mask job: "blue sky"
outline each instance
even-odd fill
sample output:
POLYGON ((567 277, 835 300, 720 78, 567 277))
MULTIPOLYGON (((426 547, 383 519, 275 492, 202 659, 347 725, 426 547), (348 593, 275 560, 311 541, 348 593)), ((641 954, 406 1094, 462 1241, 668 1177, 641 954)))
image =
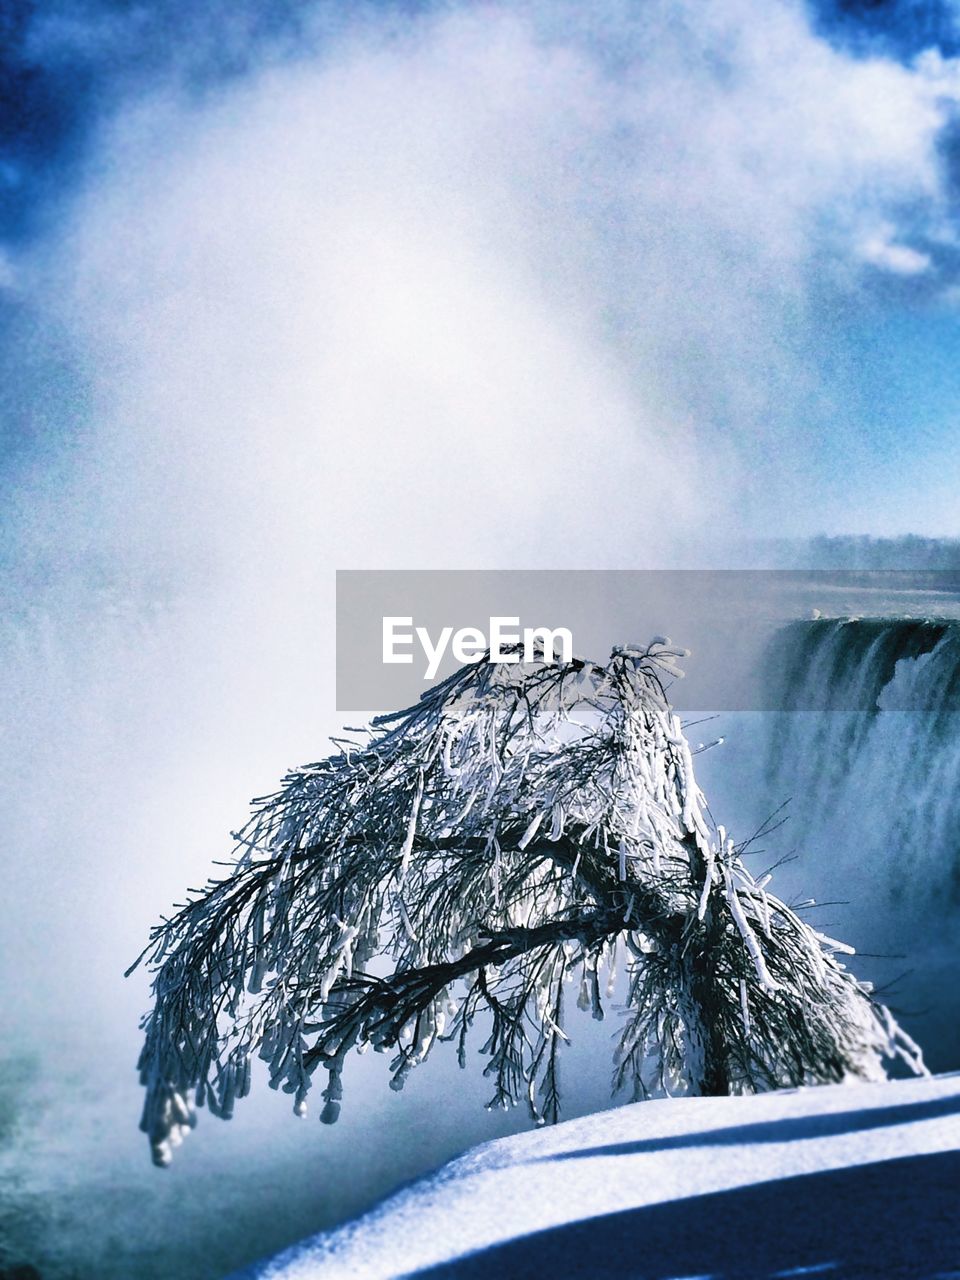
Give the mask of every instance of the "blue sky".
MULTIPOLYGON (((127 96, 149 87, 172 68, 198 88, 248 74, 267 50, 289 53, 299 46, 318 12, 325 14, 324 25, 334 29, 341 24, 335 3, 300 4, 295 0, 207 0, 194 6, 171 0, 151 0, 134 4, 105 0, 5 0, 0 11, 0 161, 6 188, 0 211, 0 227, 13 241, 33 233, 72 177, 95 123, 127 96)), ((424 6, 414 3, 372 5, 373 10, 411 14, 424 6)), ((368 6, 353 6, 355 13, 368 6)))
MULTIPOLYGON (((0 228, 9 241, 30 235, 70 178, 94 122, 124 93, 161 72, 194 44, 188 72, 198 83, 245 74, 265 47, 293 48, 304 36, 304 10, 323 7, 282 0, 268 4, 255 0, 231 4, 218 0, 188 7, 171 0, 135 4, 88 0, 6 0, 0 7, 0 163, 5 191, 0 208, 0 228)), ((947 0, 818 0, 810 6, 814 22, 827 39, 860 54, 878 52, 905 60, 932 46, 953 57, 960 46, 960 19, 956 5, 947 0)), ((402 17, 432 7, 423 3, 370 5, 402 17)))
MULTIPOLYGON (((638 437, 647 453, 669 456, 679 524, 696 542, 713 519, 728 532, 954 532, 950 493, 958 462, 955 357, 960 255, 956 218, 960 186, 960 10, 948 2, 826 3, 660 0, 643 7, 612 0, 589 11, 560 2, 484 6, 241 4, 6 3, 0 13, 0 337, 3 341, 3 455, 14 492, 54 504, 61 485, 90 488, 63 453, 66 442, 88 439, 87 466, 114 477, 113 492, 67 503, 85 525, 105 524, 96 500, 130 516, 144 482, 116 454, 116 432, 99 424, 103 403, 137 399, 124 428, 153 451, 168 447, 133 419, 169 414, 167 359, 183 366, 171 346, 125 351, 123 376, 105 350, 110 323, 94 301, 99 292, 140 315, 170 271, 154 254, 190 259, 181 220, 204 215, 187 189, 192 165, 209 164, 211 201, 236 201, 246 130, 266 164, 293 146, 314 106, 357 133, 352 191, 386 219, 369 167, 383 164, 378 113, 406 123, 394 142, 383 192, 416 213, 437 189, 436 234, 448 243, 450 306, 486 253, 501 333, 578 348, 585 405, 593 394, 605 418, 644 420, 638 437), (528 329, 532 308, 570 317, 562 334, 528 329), (104 246, 131 238, 128 261, 103 255, 104 246), (268 125, 264 115, 269 94, 289 105, 268 125), (147 364, 157 373, 153 391, 140 384, 147 364), (486 106, 469 95, 483 81, 486 106), (483 27, 495 33, 483 57, 483 27)), ((252 247, 271 216, 265 206, 218 240, 212 259, 253 298, 274 286, 257 275, 252 247)), ((568 542, 616 560, 597 477, 584 476, 581 503, 599 510, 593 524, 572 520, 568 542)), ((189 287, 196 309, 180 317, 189 328, 209 312, 217 285, 205 260, 177 284, 177 307, 189 287)), ((316 226, 334 215, 292 164, 273 173, 275 203, 316 198, 316 226)), ((537 412, 521 384, 496 406, 514 438, 537 412)), ((316 172, 347 172, 336 140, 322 139, 298 162, 316 172)), ((193 446, 167 484, 180 502, 209 465, 193 446)), ((265 370, 257 394, 272 403, 271 377, 286 377, 296 343, 265 370)), ((366 466, 378 428, 365 422, 349 430, 362 444, 352 474, 366 466)), ((193 407, 197 436, 223 440, 208 404, 193 407)), ((428 417, 448 412, 423 375, 416 392, 428 417)), ((464 335, 472 377, 488 388, 501 373, 476 366, 473 339, 464 335)), ((232 333, 221 351, 226 374, 250 337, 232 333)), ((570 510, 568 477, 550 479, 556 509, 570 510)), ((305 241, 298 251, 326 279, 326 260, 305 241)), ((416 331, 402 305, 391 306, 397 330, 416 331)), ((400 280, 399 254, 416 253, 408 236, 389 262, 400 280)), ((450 470, 438 462, 431 484, 453 486, 450 470)), ((642 540, 667 506, 658 498, 650 524, 635 524, 642 540)), ((371 282, 358 274, 351 287, 367 297, 371 282)), ((276 259, 265 269, 274 283, 286 268, 276 259)), ((450 442, 469 427, 451 420, 450 442)))

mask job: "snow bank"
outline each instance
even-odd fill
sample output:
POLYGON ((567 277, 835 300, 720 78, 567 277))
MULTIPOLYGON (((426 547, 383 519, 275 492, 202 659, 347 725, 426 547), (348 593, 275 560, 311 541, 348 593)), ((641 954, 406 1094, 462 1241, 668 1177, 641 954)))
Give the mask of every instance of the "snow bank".
POLYGON ((356 1221, 302 1242, 276 1258, 242 1272, 233 1280, 363 1280, 418 1275, 438 1280, 488 1277, 733 1277, 786 1276, 812 1272, 830 1277, 960 1277, 960 1074, 932 1079, 824 1087, 737 1098, 665 1100, 635 1104, 482 1145, 394 1195, 356 1221))

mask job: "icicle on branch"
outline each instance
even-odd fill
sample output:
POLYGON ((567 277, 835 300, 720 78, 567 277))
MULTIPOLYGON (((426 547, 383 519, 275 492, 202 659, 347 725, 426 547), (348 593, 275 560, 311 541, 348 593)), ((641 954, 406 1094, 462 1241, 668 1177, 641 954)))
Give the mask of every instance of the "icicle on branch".
POLYGON ((146 1093, 142 1125, 162 1165, 202 1104, 225 1119, 250 1088, 253 1058, 266 1062, 271 1086, 291 1094, 296 1115, 304 1115, 317 1070, 326 1072, 321 1119, 331 1124, 341 1111, 346 1054, 369 1047, 388 1054, 394 1089, 442 1042, 454 1042, 462 1066, 471 1029, 480 1024, 493 1107, 526 1103, 534 1122, 556 1120, 561 1105, 557 1063, 566 1041, 564 987, 579 977, 582 1007, 604 1016, 600 971, 620 953, 627 995, 613 1081, 639 1098, 659 1090, 722 1093, 882 1074, 883 1059, 897 1055, 922 1072, 920 1051, 839 961, 842 945, 817 934, 748 873, 732 840, 711 822, 693 771, 693 754, 666 696, 683 652, 660 637, 650 645, 615 649, 609 662, 475 664, 435 686, 417 705, 376 719, 364 738, 340 742, 337 753, 289 774, 278 792, 259 801, 236 841, 234 864, 154 929, 143 956, 153 972, 153 1007, 145 1018, 140 1070, 146 1093))

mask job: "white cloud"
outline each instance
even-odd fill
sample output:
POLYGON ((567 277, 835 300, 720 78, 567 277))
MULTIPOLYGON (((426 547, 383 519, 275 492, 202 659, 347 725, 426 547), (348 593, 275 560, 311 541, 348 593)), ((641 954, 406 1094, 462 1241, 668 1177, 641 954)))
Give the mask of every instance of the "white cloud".
POLYGON ((860 258, 881 270, 897 275, 908 277, 924 274, 931 269, 932 261, 930 255, 894 240, 895 229, 889 225, 885 225, 860 243, 859 250, 860 258))
POLYGON ((198 103, 171 91, 121 115, 104 138, 88 189, 48 264, 54 307, 81 337, 105 401, 91 494, 154 542, 194 540, 227 555, 284 539, 309 552, 335 529, 342 555, 429 561, 515 557, 589 561, 667 555, 679 532, 697 534, 716 516, 758 527, 782 516, 795 471, 816 459, 806 423, 823 423, 833 390, 820 382, 811 350, 819 340, 811 290, 847 290, 863 261, 903 274, 925 265, 901 237, 900 209, 933 232, 945 219, 935 141, 953 91, 952 64, 850 58, 815 35, 799 5, 728 0, 702 5, 681 1, 628 7, 461 10, 412 23, 404 39, 379 41, 369 27, 317 58, 275 68, 198 103), (226 487, 237 499, 227 519, 217 497, 226 487))

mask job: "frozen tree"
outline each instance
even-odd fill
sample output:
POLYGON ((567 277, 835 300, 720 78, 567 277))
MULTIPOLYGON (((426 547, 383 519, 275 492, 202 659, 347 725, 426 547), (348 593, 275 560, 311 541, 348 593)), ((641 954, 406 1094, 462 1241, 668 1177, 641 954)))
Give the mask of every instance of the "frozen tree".
POLYGON ((918 1048, 837 958, 851 949, 820 934, 749 873, 740 847, 710 817, 694 777, 691 749, 664 693, 682 653, 658 639, 647 648, 618 648, 605 666, 576 659, 569 664, 480 662, 436 686, 413 708, 381 717, 357 740, 335 739, 336 755, 288 775, 280 792, 259 802, 237 841, 236 863, 154 930, 145 953, 156 973, 140 1068, 147 1095, 142 1125, 161 1165, 193 1119, 192 1100, 225 1118, 250 1088, 252 1059, 258 1055, 302 1115, 316 1070, 326 1072, 321 1120, 337 1120, 347 1053, 369 1047, 388 1053, 395 1090, 440 1041, 452 1041, 464 1066, 469 1031, 479 1023, 495 1107, 525 1101, 535 1122, 558 1118, 558 1067, 570 981, 579 1006, 601 1019, 620 967, 623 999, 613 1081, 639 1099, 655 1091, 718 1094, 882 1075, 883 1059, 896 1056, 923 1072, 918 1048))

